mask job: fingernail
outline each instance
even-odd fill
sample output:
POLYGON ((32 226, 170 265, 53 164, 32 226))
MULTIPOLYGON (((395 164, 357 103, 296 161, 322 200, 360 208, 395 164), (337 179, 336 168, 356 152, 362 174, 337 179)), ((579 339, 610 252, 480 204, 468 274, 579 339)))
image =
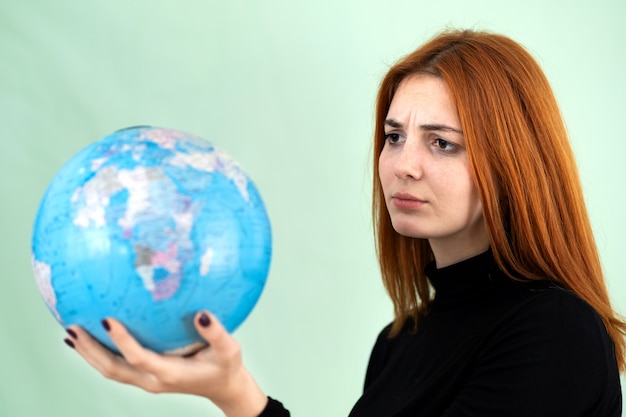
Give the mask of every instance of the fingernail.
POLYGON ((111 329, 109 322, 105 319, 104 318, 101 322, 102 326, 108 333, 111 329))
POLYGON ((202 313, 199 318, 198 321, 201 326, 206 328, 207 327, 211 324, 211 321, 209 317, 206 313, 202 313))
POLYGON ((76 333, 76 332, 69 328, 67 328, 66 331, 72 338, 76 340, 78 337, 76 333))
POLYGON ((75 349, 75 346, 71 339, 66 338, 65 340, 64 338, 64 341, 66 344, 67 345, 73 349, 75 349))

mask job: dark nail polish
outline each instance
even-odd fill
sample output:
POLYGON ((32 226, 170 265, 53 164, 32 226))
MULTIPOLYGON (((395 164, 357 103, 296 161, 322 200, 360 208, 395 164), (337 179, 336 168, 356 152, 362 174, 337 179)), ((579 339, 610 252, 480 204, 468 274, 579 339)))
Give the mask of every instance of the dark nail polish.
POLYGON ((104 318, 101 322, 101 323, 103 327, 107 332, 111 330, 111 328, 109 322, 105 319, 104 318))
POLYGON ((76 332, 69 328, 67 328, 66 331, 72 338, 76 340, 78 337, 76 333, 76 332))
POLYGON ((198 321, 201 326, 206 328, 207 327, 211 324, 211 321, 209 317, 206 313, 202 313, 199 318, 198 321))
POLYGON ((66 344, 67 345, 73 349, 75 348, 75 346, 71 339, 66 338, 65 340, 64 338, 64 341, 66 344))

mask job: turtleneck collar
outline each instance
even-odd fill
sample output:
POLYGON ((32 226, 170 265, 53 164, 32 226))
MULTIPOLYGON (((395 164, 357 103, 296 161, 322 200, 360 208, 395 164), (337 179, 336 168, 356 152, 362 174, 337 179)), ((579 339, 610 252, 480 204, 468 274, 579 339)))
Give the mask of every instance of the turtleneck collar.
POLYGON ((433 306, 440 306, 460 303, 472 300, 489 289, 493 287, 495 280, 502 281, 501 274, 496 264, 491 249, 473 257, 445 267, 437 269, 434 262, 430 263, 425 269, 425 273, 434 289, 435 289, 435 298, 433 306))

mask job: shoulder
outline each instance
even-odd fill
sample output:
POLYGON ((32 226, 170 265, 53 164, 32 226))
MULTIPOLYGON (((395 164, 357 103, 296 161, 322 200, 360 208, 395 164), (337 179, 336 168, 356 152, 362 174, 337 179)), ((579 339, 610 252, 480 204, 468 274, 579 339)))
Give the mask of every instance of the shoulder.
POLYGON ((394 339, 390 337, 392 325, 394 323, 390 323, 382 329, 377 338, 372 350, 370 358, 370 367, 383 362, 387 356, 389 349, 390 345, 394 339))
POLYGON ((479 387, 490 387, 499 393, 498 397, 503 402, 495 401, 504 408, 513 406, 522 415, 614 415, 621 403, 621 394, 619 377, 613 344, 600 317, 592 307, 573 292, 553 285, 529 287, 530 294, 509 310, 486 335, 476 352, 472 379, 465 388, 465 393, 469 395, 462 398, 469 404, 480 399, 486 403, 495 400, 488 394, 479 387))
POLYGON ((544 331, 550 332, 555 337, 573 337, 582 341, 586 340, 591 341, 608 338, 608 334, 599 314, 594 310, 592 306, 575 293, 569 290, 554 284, 526 285, 527 296, 518 304, 510 309, 506 318, 508 325, 514 324, 523 330, 540 333, 544 331))
POLYGON ((515 370, 515 377, 520 384, 520 390, 523 386, 554 394, 553 400, 571 401, 577 396, 581 398, 607 398, 607 394, 617 395, 619 391, 619 376, 613 343, 599 315, 589 304, 573 292, 553 285, 538 289, 532 289, 533 293, 524 301, 511 310, 499 323, 490 336, 481 355, 480 362, 488 368, 496 364, 506 369, 515 370))
MULTIPOLYGON (((398 343, 398 337, 391 337, 391 330, 394 322, 391 322, 380 331, 372 350, 370 356, 365 378, 365 388, 367 388, 372 382, 382 371, 390 356, 394 346, 398 343)), ((404 333, 409 324, 405 323, 403 331, 404 333)), ((414 322, 409 319, 410 323, 414 322)))
POLYGON ((497 322, 491 334, 496 340, 498 344, 502 343, 502 337, 510 341, 517 340, 524 345, 530 340, 542 346, 542 351, 549 352, 555 350, 576 350, 580 354, 585 353, 590 356, 596 357, 601 356, 609 357, 613 355, 613 345, 605 326, 599 314, 584 300, 572 291, 553 284, 539 283, 525 285, 526 296, 508 309, 497 322))

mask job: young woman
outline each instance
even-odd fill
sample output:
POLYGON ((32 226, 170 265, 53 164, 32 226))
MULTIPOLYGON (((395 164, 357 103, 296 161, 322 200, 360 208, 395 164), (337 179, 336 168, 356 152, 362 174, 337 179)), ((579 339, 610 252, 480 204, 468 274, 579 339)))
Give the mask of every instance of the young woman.
MULTIPOLYGON (((365 390, 349 416, 621 416, 620 371, 626 371, 625 347, 626 324, 611 308, 568 137, 552 91, 539 66, 521 46, 503 36, 471 31, 451 31, 438 36, 395 64, 384 78, 378 94, 374 148, 373 215, 382 277, 395 306, 395 320, 378 336, 366 375, 365 390)), ((190 358, 163 357, 142 348, 116 319, 108 318, 102 322, 123 356, 112 355, 79 327, 70 326, 67 342, 106 377, 154 392, 182 392, 208 397, 230 417, 288 416, 281 403, 266 396, 242 364, 239 345, 209 312, 199 312, 195 320, 198 331, 211 345, 190 358)))

